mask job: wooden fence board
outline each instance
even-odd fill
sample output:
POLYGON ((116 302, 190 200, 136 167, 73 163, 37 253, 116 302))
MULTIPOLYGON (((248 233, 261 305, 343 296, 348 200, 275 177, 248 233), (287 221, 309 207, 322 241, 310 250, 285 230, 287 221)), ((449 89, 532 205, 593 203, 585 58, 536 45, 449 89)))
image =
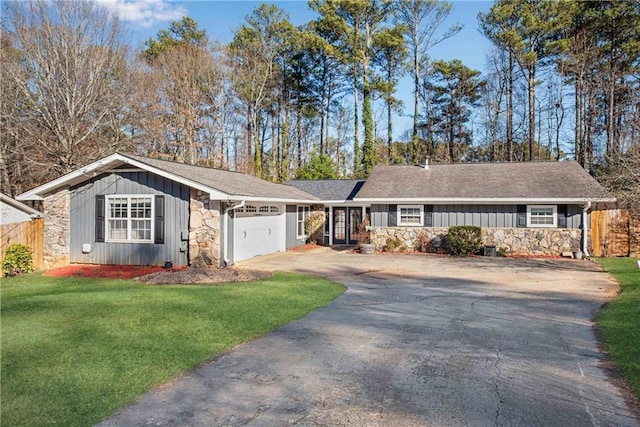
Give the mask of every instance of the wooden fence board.
POLYGON ((44 266, 43 260, 44 240, 44 219, 38 218, 30 221, 0 225, 0 260, 4 259, 7 248, 12 244, 22 244, 30 247, 33 252, 33 260, 36 270, 41 270, 44 266))
POLYGON ((640 212, 617 209, 594 211, 591 214, 591 255, 599 257, 604 256, 614 257, 619 256, 637 256, 640 252, 640 212))

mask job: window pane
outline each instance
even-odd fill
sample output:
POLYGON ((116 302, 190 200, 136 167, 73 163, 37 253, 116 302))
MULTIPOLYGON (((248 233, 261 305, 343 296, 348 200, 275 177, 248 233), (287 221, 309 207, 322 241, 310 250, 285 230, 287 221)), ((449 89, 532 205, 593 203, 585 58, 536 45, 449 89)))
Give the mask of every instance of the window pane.
POLYGON ((531 225, 554 225, 554 211, 553 207, 543 207, 541 208, 531 208, 530 215, 531 213, 531 225))
POLYGON ((421 224, 421 209, 417 207, 401 207, 400 210, 400 223, 406 223, 421 224))
POLYGON ((131 220, 131 240, 151 240, 151 220, 131 220))
POLYGON ((123 220, 117 219, 119 220, 109 220, 109 224, 110 230, 109 235, 109 239, 118 240, 127 240, 127 219, 123 220))
POLYGON ((112 198, 114 199, 109 199, 109 203, 108 208, 109 206, 108 218, 127 218, 127 198, 112 198))

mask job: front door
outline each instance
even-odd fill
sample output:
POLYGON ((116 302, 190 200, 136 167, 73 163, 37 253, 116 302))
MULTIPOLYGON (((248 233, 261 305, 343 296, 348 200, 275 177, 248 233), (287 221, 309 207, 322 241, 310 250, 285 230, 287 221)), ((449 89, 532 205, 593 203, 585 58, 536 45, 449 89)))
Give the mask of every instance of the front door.
POLYGON ((362 212, 362 208, 348 208, 349 216, 349 223, 348 244, 352 244, 354 245, 359 243, 360 235, 359 237, 358 229, 360 225, 362 220, 361 216, 362 212))
POLYGON ((362 220, 362 208, 358 207, 351 208, 343 207, 333 207, 333 244, 342 245, 346 244, 353 245, 358 243, 358 228, 362 220))
POLYGON ((347 208, 341 207, 335 207, 333 211, 333 244, 347 244, 347 208))

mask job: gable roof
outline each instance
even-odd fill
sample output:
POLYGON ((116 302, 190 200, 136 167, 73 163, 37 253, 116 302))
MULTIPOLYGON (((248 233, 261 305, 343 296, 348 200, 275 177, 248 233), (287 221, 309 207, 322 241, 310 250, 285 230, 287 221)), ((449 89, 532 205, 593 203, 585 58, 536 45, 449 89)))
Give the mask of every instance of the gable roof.
POLYGON ((310 202, 317 201, 316 197, 290 186, 270 182, 242 173, 219 169, 197 166, 127 154, 116 153, 17 196, 18 200, 39 200, 46 194, 66 186, 76 185, 98 175, 127 165, 141 170, 148 171, 196 189, 209 193, 212 199, 223 200, 269 201, 280 202, 310 202))
POLYGON ((354 200, 363 202, 402 201, 409 201, 472 203, 520 202, 524 203, 547 202, 564 202, 609 201, 613 200, 606 190, 575 161, 568 162, 480 163, 435 164, 426 169, 422 166, 399 165, 387 166, 376 166, 354 200))
POLYGON ((305 192, 313 195, 326 202, 337 202, 352 201, 365 182, 364 180, 338 180, 289 180, 286 184, 297 188, 305 192))
POLYGON ((25 213, 33 218, 42 217, 42 213, 39 211, 25 204, 18 201, 3 193, 0 193, 0 203, 10 206, 25 213))

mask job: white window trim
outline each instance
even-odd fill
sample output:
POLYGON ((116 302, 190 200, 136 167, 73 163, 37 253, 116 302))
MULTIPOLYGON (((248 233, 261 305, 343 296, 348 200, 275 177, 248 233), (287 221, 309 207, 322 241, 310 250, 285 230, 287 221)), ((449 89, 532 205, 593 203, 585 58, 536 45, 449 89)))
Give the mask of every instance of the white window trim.
POLYGON ((309 205, 297 205, 296 210, 296 229, 297 239, 305 239, 309 236, 305 233, 304 232, 301 236, 298 232, 300 228, 299 225, 300 221, 299 217, 300 209, 304 210, 303 211, 303 219, 302 217, 303 230, 305 229, 304 224, 309 216, 311 212, 311 209, 309 205))
POLYGON ((557 228, 558 218, 557 209, 557 205, 527 205, 527 228, 557 228), (546 208, 544 209, 552 208, 553 212, 553 224, 532 224, 531 221, 532 216, 531 213, 532 209, 536 209, 537 208, 546 208))
POLYGON ((152 244, 154 243, 155 229, 155 196, 152 194, 115 194, 111 195, 105 195, 105 242, 110 243, 135 243, 152 244), (131 211, 131 198, 146 198, 151 200, 151 228, 150 239, 136 240, 131 239, 131 221, 132 219, 130 215, 131 211), (127 239, 110 239, 110 220, 114 218, 109 217, 109 203, 111 199, 116 199, 119 198, 128 198, 127 207, 127 239))
POLYGON ((424 222, 424 205, 398 205, 397 210, 397 222, 398 226, 423 226, 424 222), (420 222, 403 222, 401 213, 402 209, 420 209, 420 222))

